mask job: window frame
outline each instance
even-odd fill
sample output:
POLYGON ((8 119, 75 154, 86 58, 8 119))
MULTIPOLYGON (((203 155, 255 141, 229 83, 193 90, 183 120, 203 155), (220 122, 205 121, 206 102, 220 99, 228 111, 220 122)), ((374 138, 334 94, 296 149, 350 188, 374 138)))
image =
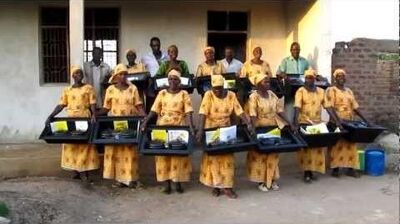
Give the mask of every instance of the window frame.
POLYGON ((66 86, 70 85, 70 81, 71 81, 69 73, 70 65, 70 54, 69 31, 69 7, 64 4, 58 4, 54 5, 40 5, 38 8, 38 48, 39 70, 39 86, 47 87, 60 86, 66 86), (67 71, 66 75, 67 81, 63 82, 46 82, 44 72, 44 56, 42 40, 43 36, 42 33, 44 28, 56 28, 58 27, 66 29, 66 57, 67 71), (53 8, 66 9, 66 26, 54 25, 43 25, 42 14, 44 9, 55 9, 53 8))

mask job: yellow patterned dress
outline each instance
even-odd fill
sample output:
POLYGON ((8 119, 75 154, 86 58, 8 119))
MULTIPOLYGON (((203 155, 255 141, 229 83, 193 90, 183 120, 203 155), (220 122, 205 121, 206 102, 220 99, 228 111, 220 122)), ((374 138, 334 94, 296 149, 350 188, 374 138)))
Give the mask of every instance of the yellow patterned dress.
POLYGON ((226 73, 225 69, 222 63, 218 61, 213 65, 210 65, 205 62, 202 63, 198 66, 196 74, 196 77, 200 77, 214 75, 220 75, 224 73, 226 73))
POLYGON ((132 66, 126 65, 129 74, 134 73, 145 72, 146 70, 144 64, 140 63, 138 63, 132 66))
MULTIPOLYGON (((169 93, 166 89, 159 92, 151 109, 154 112, 158 114, 157 125, 163 126, 164 125, 169 125, 180 126, 185 124, 185 117, 187 113, 193 112, 192 102, 188 93, 184 90, 182 90, 177 93, 169 93)), ((156 170, 156 177, 158 182, 170 180, 174 182, 189 182, 192 169, 191 162, 189 156, 155 156, 156 170)))
MULTIPOLYGON (((294 107, 300 108, 299 119, 299 124, 310 124, 309 120, 315 123, 321 123, 321 115, 322 107, 326 107, 326 102, 325 97, 324 90, 316 86, 316 92, 308 91, 306 88, 302 87, 297 90, 295 97, 295 102, 294 107)), ((301 149, 298 153, 298 160, 301 167, 304 171, 312 171, 316 172, 325 173, 325 158, 324 147, 318 148, 309 148, 301 149)))
MULTIPOLYGON (((84 144, 62 144, 61 167, 67 170, 74 170, 80 172, 98 169, 99 167, 99 159, 97 151, 94 145, 84 144)), ((94 88, 90 85, 87 84, 80 87, 69 87, 65 88, 61 97, 59 104, 66 107, 68 117, 90 117, 90 104, 96 104, 96 98, 94 88)))
POLYGON ((269 64, 265 61, 263 61, 263 63, 259 65, 260 64, 254 64, 254 63, 250 61, 246 61, 248 62, 245 62, 241 70, 240 75, 241 78, 245 78, 247 77, 252 84, 255 85, 255 81, 254 80, 256 75, 259 74, 264 74, 270 76, 268 77, 272 77, 272 73, 269 64))
MULTIPOLYGON (((335 86, 327 88, 326 94, 327 104, 335 110, 340 119, 353 120, 354 116, 353 111, 359 107, 359 105, 355 99, 353 92, 348 88, 341 90, 335 86)), ((357 168, 359 162, 357 150, 356 143, 350 142, 344 139, 340 139, 335 146, 331 147, 330 158, 330 167, 333 168, 345 167, 350 168, 357 168)))
MULTIPOLYGON (((268 91, 268 97, 263 97, 257 92, 252 93, 249 98, 247 109, 248 113, 252 117, 256 117, 256 127, 269 126, 277 126, 280 121, 282 120, 278 117, 277 113, 283 112, 284 107, 283 103, 272 91, 268 91)), ((279 166, 278 168, 279 158, 278 153, 260 153, 255 150, 248 151, 247 160, 247 173, 250 181, 260 183, 265 183, 268 188, 270 188, 273 181, 279 179, 279 166)))
MULTIPOLYGON (((244 113, 236 97, 235 93, 228 91, 226 98, 221 99, 214 95, 213 91, 207 91, 204 96, 201 104, 199 114, 203 114, 205 117, 205 128, 224 127, 230 125, 230 117, 233 112, 237 117, 244 113)), ((230 153, 218 155, 210 155, 207 153, 203 153, 200 171, 200 182, 207 186, 218 188, 232 188, 234 181, 234 171, 235 167, 234 154, 230 153)))
MULTIPOLYGON (((114 179, 119 182, 127 185, 131 182, 137 180, 139 176, 138 169, 138 155, 137 146, 129 145, 105 145, 104 162, 104 166, 103 177, 106 179, 114 179)), ((115 87, 115 85, 112 85, 107 88, 103 107, 110 110, 110 116, 129 116, 138 114, 136 107, 142 104, 137 88, 133 85, 129 85, 128 89, 122 90, 115 87)))

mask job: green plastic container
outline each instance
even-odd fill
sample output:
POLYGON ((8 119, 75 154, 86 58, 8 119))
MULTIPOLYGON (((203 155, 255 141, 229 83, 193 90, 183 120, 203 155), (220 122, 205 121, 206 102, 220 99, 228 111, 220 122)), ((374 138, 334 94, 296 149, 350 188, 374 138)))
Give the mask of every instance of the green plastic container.
POLYGON ((365 169, 365 151, 363 150, 358 150, 359 163, 358 168, 360 170, 364 171, 365 169))

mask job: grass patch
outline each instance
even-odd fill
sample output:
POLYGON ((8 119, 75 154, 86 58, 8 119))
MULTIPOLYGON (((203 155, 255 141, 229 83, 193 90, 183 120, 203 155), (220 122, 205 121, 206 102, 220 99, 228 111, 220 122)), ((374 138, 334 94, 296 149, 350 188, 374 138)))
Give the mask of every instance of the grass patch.
POLYGON ((9 213, 9 210, 5 203, 0 201, 0 216, 4 217, 8 217, 9 213))

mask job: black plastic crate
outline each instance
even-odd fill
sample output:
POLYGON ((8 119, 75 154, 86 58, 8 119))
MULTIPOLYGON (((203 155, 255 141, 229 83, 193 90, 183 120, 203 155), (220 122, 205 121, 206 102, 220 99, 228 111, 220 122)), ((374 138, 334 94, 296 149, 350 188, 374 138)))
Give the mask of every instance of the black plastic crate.
MULTIPOLYGON (((339 139, 343 137, 344 135, 348 133, 346 130, 340 130, 342 131, 337 133, 333 132, 336 128, 335 124, 329 123, 327 125, 329 132, 330 133, 312 134, 305 134, 303 133, 299 130, 300 135, 304 140, 307 143, 308 147, 327 147, 335 145, 339 139)), ((301 124, 303 125, 299 125, 304 128, 309 125, 301 124)))
POLYGON ((96 144, 104 145, 125 144, 137 144, 139 140, 140 134, 139 127, 140 129, 140 121, 144 118, 140 116, 106 116, 104 117, 98 117, 92 133, 91 139, 91 143, 96 144), (114 121, 128 121, 129 134, 114 131, 114 121), (107 131, 107 133, 104 132, 107 131))
MULTIPOLYGON (((199 95, 205 95, 203 94, 212 88, 211 81, 211 75, 209 76, 196 77, 196 88, 199 95)), ((235 86, 231 88, 228 88, 228 90, 235 92, 237 92, 240 87, 240 79, 237 79, 236 74, 237 73, 225 73, 221 75, 224 76, 225 80, 235 80, 235 86)))
POLYGON ((379 126, 369 126, 363 122, 359 121, 347 121, 342 123, 343 127, 349 132, 343 136, 348 140, 352 142, 365 143, 370 143, 374 141, 378 135, 380 135, 384 130, 385 132, 386 128, 379 126))
MULTIPOLYGON (((188 85, 184 85, 182 84, 180 85, 180 89, 185 90, 190 94, 192 94, 194 90, 195 86, 195 84, 194 79, 192 74, 188 74, 190 75, 183 75, 180 77, 185 78, 189 78, 188 85)), ((164 89, 168 88, 168 86, 158 86, 157 84, 157 80, 159 79, 168 78, 166 77, 153 77, 152 80, 153 78, 154 87, 154 91, 156 94, 160 91, 164 89)))
POLYGON ((149 79, 151 76, 149 72, 141 72, 139 73, 129 73, 127 76, 128 81, 129 81, 133 84, 140 90, 142 91, 147 89, 149 84, 149 79))
MULTIPOLYGON (((299 78, 303 75, 299 74, 287 74, 288 78, 288 79, 285 80, 285 85, 280 84, 280 88, 282 89, 285 96, 290 98, 294 98, 296 92, 300 87, 304 86, 304 81, 303 81, 299 78)), ((326 78, 320 77, 318 77, 316 81, 315 79, 315 84, 316 86, 321 88, 324 89, 328 88, 330 85, 326 78)))
POLYGON ((83 118, 61 117, 57 117, 52 120, 52 122, 57 121, 65 121, 67 122, 68 130, 69 131, 64 134, 56 134, 52 133, 50 125, 45 125, 45 126, 42 132, 39 137, 39 139, 43 140, 48 143, 57 143, 55 144, 64 143, 88 143, 90 140, 91 133, 93 128, 89 118, 83 118), (72 132, 76 131, 75 122, 76 121, 87 121, 88 123, 88 128, 86 132, 75 135, 70 132, 72 132))
MULTIPOLYGON (((277 143, 273 141, 268 142, 264 142, 258 139, 256 140, 257 142, 257 147, 259 152, 264 153, 273 153, 292 152, 297 151, 302 148, 307 147, 307 143, 298 135, 294 134, 289 128, 286 127, 281 130, 281 138, 291 142, 286 144, 277 143)), ((274 129, 278 127, 276 126, 269 126, 265 127, 260 127, 256 128, 256 134, 265 133, 274 129)))
POLYGON ((187 156, 191 154, 192 154, 194 147, 194 141, 193 137, 190 133, 190 131, 189 127, 185 126, 154 126, 154 125, 146 128, 145 132, 141 135, 140 139, 139 148, 140 153, 144 155, 158 155, 165 156, 169 155, 182 156, 187 156), (154 130, 184 130, 189 132, 189 140, 188 144, 184 147, 180 149, 175 149, 168 147, 167 149, 166 147, 162 148, 152 148, 149 146, 151 139, 151 132, 154 130))
MULTIPOLYGON (((204 151, 210 154, 217 154, 232 153, 246 151, 255 147, 256 143, 255 141, 248 131, 246 126, 242 125, 238 125, 240 126, 237 126, 237 137, 239 141, 235 143, 231 144, 214 145, 207 145, 206 142, 206 137, 205 133, 204 133, 203 140, 203 151, 204 151)), ((208 128, 210 129, 205 129, 204 132, 216 130, 217 128, 208 128)))

